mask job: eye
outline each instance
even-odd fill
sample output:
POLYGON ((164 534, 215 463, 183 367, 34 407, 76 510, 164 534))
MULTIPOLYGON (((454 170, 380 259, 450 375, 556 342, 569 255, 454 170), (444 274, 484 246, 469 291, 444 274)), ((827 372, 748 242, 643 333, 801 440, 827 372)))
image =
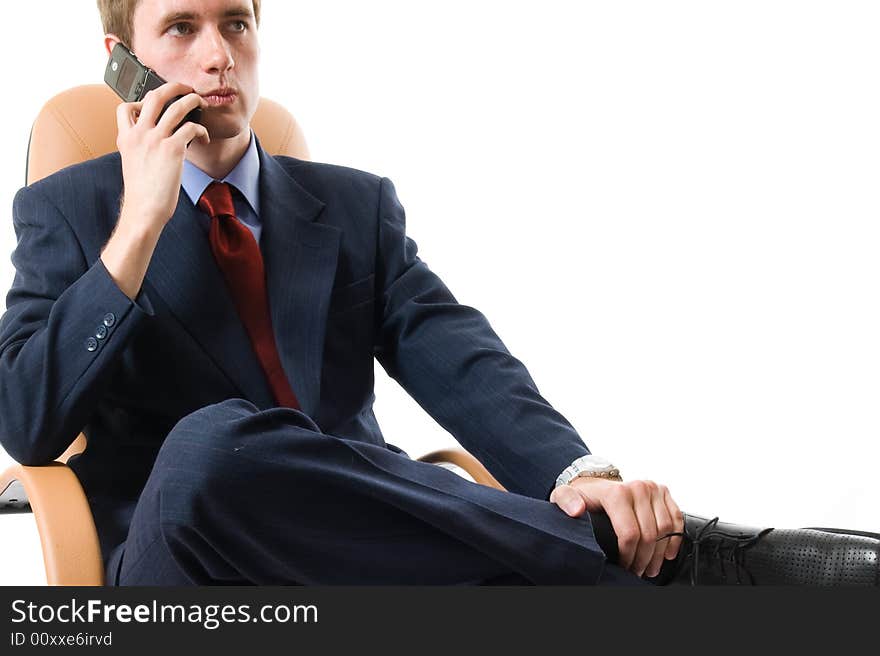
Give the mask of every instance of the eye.
POLYGON ((180 36, 190 34, 192 31, 191 25, 188 23, 183 22, 179 23, 172 24, 167 30, 174 35, 180 36))
POLYGON ((230 23, 231 28, 235 32, 244 32, 248 27, 247 22, 242 20, 237 20, 230 23))

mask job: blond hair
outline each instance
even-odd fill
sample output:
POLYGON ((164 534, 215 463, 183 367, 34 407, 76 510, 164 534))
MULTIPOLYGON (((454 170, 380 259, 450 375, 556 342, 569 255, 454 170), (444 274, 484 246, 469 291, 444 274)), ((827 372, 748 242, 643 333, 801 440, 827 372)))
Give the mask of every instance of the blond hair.
MULTIPOLYGON (((140 0, 97 0, 97 4, 100 14, 105 34, 115 34, 126 46, 131 47, 133 35, 133 18, 135 10, 140 0)), ((255 19, 258 26, 260 19, 260 8, 261 0, 252 0, 255 19)))

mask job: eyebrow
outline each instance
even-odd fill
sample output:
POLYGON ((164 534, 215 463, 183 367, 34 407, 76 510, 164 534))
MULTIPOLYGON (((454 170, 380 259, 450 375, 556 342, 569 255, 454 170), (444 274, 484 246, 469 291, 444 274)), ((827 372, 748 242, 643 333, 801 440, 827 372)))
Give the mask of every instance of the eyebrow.
MULTIPOLYGON (((160 25, 165 26, 178 22, 195 20, 199 17, 196 13, 187 11, 175 12, 167 14, 160 22, 160 25)), ((244 5, 226 10, 222 15, 223 19, 232 17, 239 18, 245 17, 248 18, 253 18, 253 13, 251 9, 244 5)))

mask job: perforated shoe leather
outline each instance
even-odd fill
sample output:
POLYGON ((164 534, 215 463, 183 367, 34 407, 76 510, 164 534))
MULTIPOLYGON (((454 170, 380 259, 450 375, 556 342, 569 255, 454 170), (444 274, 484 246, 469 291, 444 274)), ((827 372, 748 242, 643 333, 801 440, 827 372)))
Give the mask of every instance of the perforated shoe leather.
POLYGON ((880 534, 840 529, 816 528, 786 529, 752 527, 727 523, 694 515, 684 514, 685 532, 668 535, 683 535, 683 541, 676 560, 665 563, 657 577, 649 580, 660 585, 737 585, 880 586, 880 534))

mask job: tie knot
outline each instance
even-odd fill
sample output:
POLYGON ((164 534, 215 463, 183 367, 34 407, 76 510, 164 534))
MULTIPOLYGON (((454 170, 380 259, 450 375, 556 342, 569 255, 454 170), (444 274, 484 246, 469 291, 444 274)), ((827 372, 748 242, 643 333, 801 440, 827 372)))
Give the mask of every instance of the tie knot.
POLYGON ((216 182, 212 182, 205 190, 199 200, 198 207, 204 212, 214 218, 226 215, 227 216, 235 217, 235 212, 230 185, 226 183, 216 182))

